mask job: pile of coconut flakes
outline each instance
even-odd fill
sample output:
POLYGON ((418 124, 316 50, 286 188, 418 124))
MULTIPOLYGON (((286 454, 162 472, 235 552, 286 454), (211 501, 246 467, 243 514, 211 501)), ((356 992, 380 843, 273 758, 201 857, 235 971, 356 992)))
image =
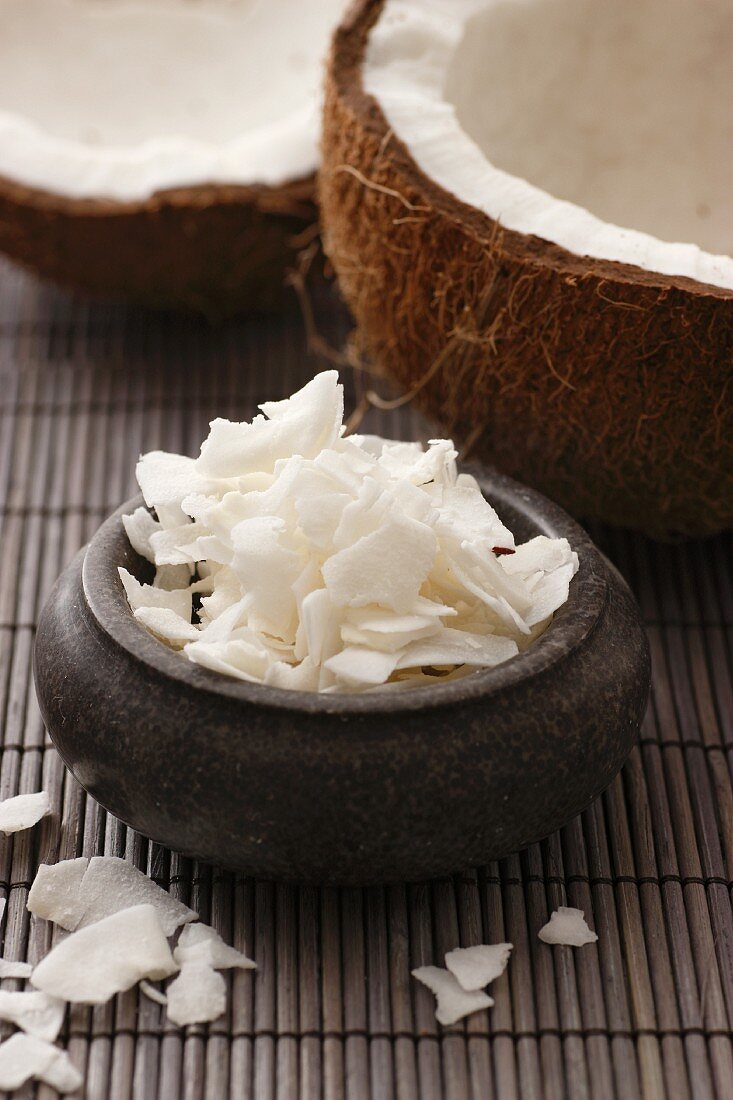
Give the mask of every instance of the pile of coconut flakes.
POLYGON ((146 505, 123 519, 132 547, 156 566, 153 585, 142 584, 123 568, 120 574, 133 614, 151 633, 199 665, 237 678, 282 688, 333 693, 405 689, 497 665, 521 652, 545 629, 555 611, 565 602, 579 560, 566 540, 540 536, 518 547, 471 475, 457 472, 455 446, 445 439, 427 445, 343 434, 343 389, 334 370, 320 374, 288 400, 264 403, 252 423, 215 419, 197 459, 156 451, 142 457, 136 471, 146 505))

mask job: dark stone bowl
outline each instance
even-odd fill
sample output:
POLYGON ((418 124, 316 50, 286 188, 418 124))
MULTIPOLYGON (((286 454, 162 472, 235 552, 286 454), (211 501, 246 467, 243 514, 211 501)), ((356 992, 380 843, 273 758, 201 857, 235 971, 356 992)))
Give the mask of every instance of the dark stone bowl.
POLYGON ((504 477, 475 470, 484 491, 521 542, 539 533, 567 537, 581 558, 568 600, 543 636, 525 652, 493 670, 399 694, 340 696, 285 691, 237 681, 196 666, 149 635, 132 617, 116 569, 122 564, 142 580, 150 578, 150 567, 130 548, 120 518, 141 502, 126 503, 104 525, 58 581, 40 618, 35 654, 36 686, 44 719, 62 758, 83 787, 115 816, 160 843, 200 859, 270 878, 316 882, 365 883, 428 878, 499 858, 551 833, 588 805, 615 777, 636 739, 651 683, 648 647, 637 607, 625 583, 580 527, 555 505, 504 477))

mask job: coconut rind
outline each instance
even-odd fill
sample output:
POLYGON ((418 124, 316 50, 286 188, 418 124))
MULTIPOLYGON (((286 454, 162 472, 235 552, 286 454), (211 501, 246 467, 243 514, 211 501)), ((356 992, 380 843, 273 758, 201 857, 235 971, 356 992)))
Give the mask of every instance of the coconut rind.
POLYGON ((728 419, 733 368, 733 292, 616 263, 576 256, 546 241, 505 230, 485 214, 464 205, 431 182, 391 132, 377 102, 363 91, 360 71, 369 28, 378 17, 383 0, 360 0, 336 33, 328 66, 320 191, 325 248, 337 272, 341 290, 357 321, 360 348, 447 433, 470 444, 471 453, 542 490, 574 513, 661 536, 710 534, 733 524, 733 459, 728 419))
POLYGON ((159 192, 146 201, 132 203, 68 198, 31 188, 0 177, 0 250, 24 266, 67 287, 102 296, 120 296, 150 307, 193 309, 215 319, 234 313, 268 311, 280 307, 288 294, 284 279, 296 260, 299 236, 317 221, 313 175, 275 187, 210 185, 159 192))

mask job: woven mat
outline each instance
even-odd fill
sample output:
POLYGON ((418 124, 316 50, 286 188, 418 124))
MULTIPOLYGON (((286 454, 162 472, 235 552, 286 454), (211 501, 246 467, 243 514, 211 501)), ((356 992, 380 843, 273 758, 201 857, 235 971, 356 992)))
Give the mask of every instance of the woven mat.
MULTIPOLYGON (((231 942, 255 955, 259 971, 230 976, 229 1011, 213 1026, 182 1031, 165 1023, 162 1009, 134 991, 96 1010, 73 1009, 61 1040, 85 1075, 85 1096, 96 1098, 347 1100, 533 1100, 733 1097, 733 911, 733 789, 728 752, 733 742, 731 541, 661 547, 621 533, 593 532, 633 585, 647 621, 654 659, 654 692, 639 744, 617 782, 587 812, 550 839, 514 857, 444 881, 361 891, 289 887, 257 882, 183 859, 136 835, 90 800, 64 770, 43 729, 30 679, 34 621, 58 572, 110 511, 132 493, 135 458, 155 447, 194 453, 212 416, 249 417, 260 400, 286 395, 322 364, 306 355, 300 316, 238 322, 214 331, 198 321, 145 315, 119 306, 90 305, 45 288, 9 266, 0 266, 0 727, 3 744, 0 797, 46 787, 56 812, 28 834, 0 840, 0 888, 9 901, 2 926, 4 958, 37 960, 52 944, 52 928, 25 911, 28 886, 40 862, 98 853, 123 855, 200 912, 231 942), (434 1023, 432 996, 408 977, 412 966, 438 962, 455 945, 504 940, 516 944, 508 972, 492 987, 496 1007, 443 1030, 434 1023), (598 947, 549 949, 535 938, 551 909, 565 902, 585 909, 599 935, 598 947)), ((370 430, 415 437, 423 430, 417 416, 371 414, 370 430)), ((320 305, 319 327, 337 345, 348 328, 343 312, 326 302, 320 305)))

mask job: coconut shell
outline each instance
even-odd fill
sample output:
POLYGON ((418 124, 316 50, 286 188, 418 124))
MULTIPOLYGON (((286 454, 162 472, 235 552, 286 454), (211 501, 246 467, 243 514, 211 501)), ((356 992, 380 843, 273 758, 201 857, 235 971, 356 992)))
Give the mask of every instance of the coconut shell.
POLYGON ((438 187, 417 166, 408 149, 393 135, 376 100, 363 91, 361 70, 369 28, 379 16, 384 0, 358 0, 335 35, 328 68, 320 191, 324 243, 356 322, 359 347, 447 433, 467 445, 471 453, 545 492, 578 516, 596 518, 659 536, 707 534, 731 525, 733 518, 733 464, 731 418, 733 359, 733 292, 683 278, 663 276, 628 265, 580 257, 544 240, 510 231, 438 187))
POLYGON ((8 179, 0 179, 0 250, 30 269, 67 286, 100 295, 122 296, 151 307, 188 307, 216 317, 245 310, 269 310, 282 304, 286 271, 294 264, 299 235, 317 222, 313 175, 275 188, 212 185, 159 192, 143 203, 72 199, 23 186, 8 179))

